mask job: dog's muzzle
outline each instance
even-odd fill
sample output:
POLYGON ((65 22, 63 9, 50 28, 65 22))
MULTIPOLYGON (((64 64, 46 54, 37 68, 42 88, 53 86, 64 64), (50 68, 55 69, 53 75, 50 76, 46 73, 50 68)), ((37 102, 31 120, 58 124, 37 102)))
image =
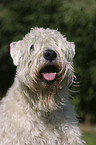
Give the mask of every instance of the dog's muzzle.
POLYGON ((55 51, 50 49, 46 50, 43 54, 43 56, 47 62, 47 63, 42 69, 41 67, 40 73, 40 77, 42 81, 48 84, 49 82, 49 84, 54 82, 56 80, 57 76, 57 74, 59 71, 58 67, 54 62, 57 57, 57 55, 55 51))

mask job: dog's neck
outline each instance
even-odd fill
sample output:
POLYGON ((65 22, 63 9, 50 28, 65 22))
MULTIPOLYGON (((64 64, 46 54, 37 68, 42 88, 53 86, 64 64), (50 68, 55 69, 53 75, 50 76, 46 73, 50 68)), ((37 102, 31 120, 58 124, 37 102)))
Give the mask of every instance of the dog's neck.
POLYGON ((59 109, 63 107, 62 106, 66 104, 66 99, 68 96, 68 89, 67 85, 65 89, 63 88, 58 91, 54 90, 56 91, 50 93, 49 90, 47 93, 45 90, 45 92, 41 90, 41 92, 37 90, 36 92, 33 91, 27 86, 23 83, 21 82, 17 79, 14 81, 17 81, 17 90, 22 93, 25 99, 26 99, 30 106, 33 110, 37 110, 43 112, 51 112, 59 109))

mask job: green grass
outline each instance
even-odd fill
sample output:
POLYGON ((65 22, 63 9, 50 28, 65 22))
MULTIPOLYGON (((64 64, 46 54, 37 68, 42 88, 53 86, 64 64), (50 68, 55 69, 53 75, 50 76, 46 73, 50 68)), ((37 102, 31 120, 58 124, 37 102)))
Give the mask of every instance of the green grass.
POLYGON ((92 131, 94 132, 91 131, 89 132, 84 132, 83 137, 84 140, 86 141, 87 145, 96 145, 96 132, 92 131))

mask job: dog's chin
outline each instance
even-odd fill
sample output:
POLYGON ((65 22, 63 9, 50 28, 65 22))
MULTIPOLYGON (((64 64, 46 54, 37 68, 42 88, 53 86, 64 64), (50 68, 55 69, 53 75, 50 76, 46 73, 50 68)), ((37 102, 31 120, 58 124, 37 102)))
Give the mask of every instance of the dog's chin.
POLYGON ((54 81, 55 83, 58 77, 58 75, 57 75, 59 71, 59 67, 56 65, 47 65, 43 67, 42 67, 39 73, 39 77, 41 81, 49 85, 54 83, 54 81))

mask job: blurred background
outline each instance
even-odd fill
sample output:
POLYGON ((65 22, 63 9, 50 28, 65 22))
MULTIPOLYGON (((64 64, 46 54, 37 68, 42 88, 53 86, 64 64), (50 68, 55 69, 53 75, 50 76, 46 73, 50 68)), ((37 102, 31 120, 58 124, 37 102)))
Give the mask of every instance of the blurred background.
POLYGON ((13 64, 9 52, 9 46, 12 41, 16 41, 23 38, 26 33, 30 31, 30 28, 35 27, 42 27, 46 28, 48 27, 52 29, 56 29, 68 38, 68 42, 69 41, 75 42, 76 48, 76 55, 74 61, 75 73, 77 77, 77 81, 81 83, 79 87, 72 87, 72 90, 77 92, 71 94, 74 96, 73 104, 74 102, 77 112, 78 112, 81 125, 81 128, 84 132, 84 136, 83 138, 87 141, 88 145, 95 145, 96 141, 96 125, 95 127, 96 121, 96 0, 18 0, 20 1, 14 0, 0 0, 0 99, 4 96, 8 88, 12 85, 14 78, 16 68, 13 64))

